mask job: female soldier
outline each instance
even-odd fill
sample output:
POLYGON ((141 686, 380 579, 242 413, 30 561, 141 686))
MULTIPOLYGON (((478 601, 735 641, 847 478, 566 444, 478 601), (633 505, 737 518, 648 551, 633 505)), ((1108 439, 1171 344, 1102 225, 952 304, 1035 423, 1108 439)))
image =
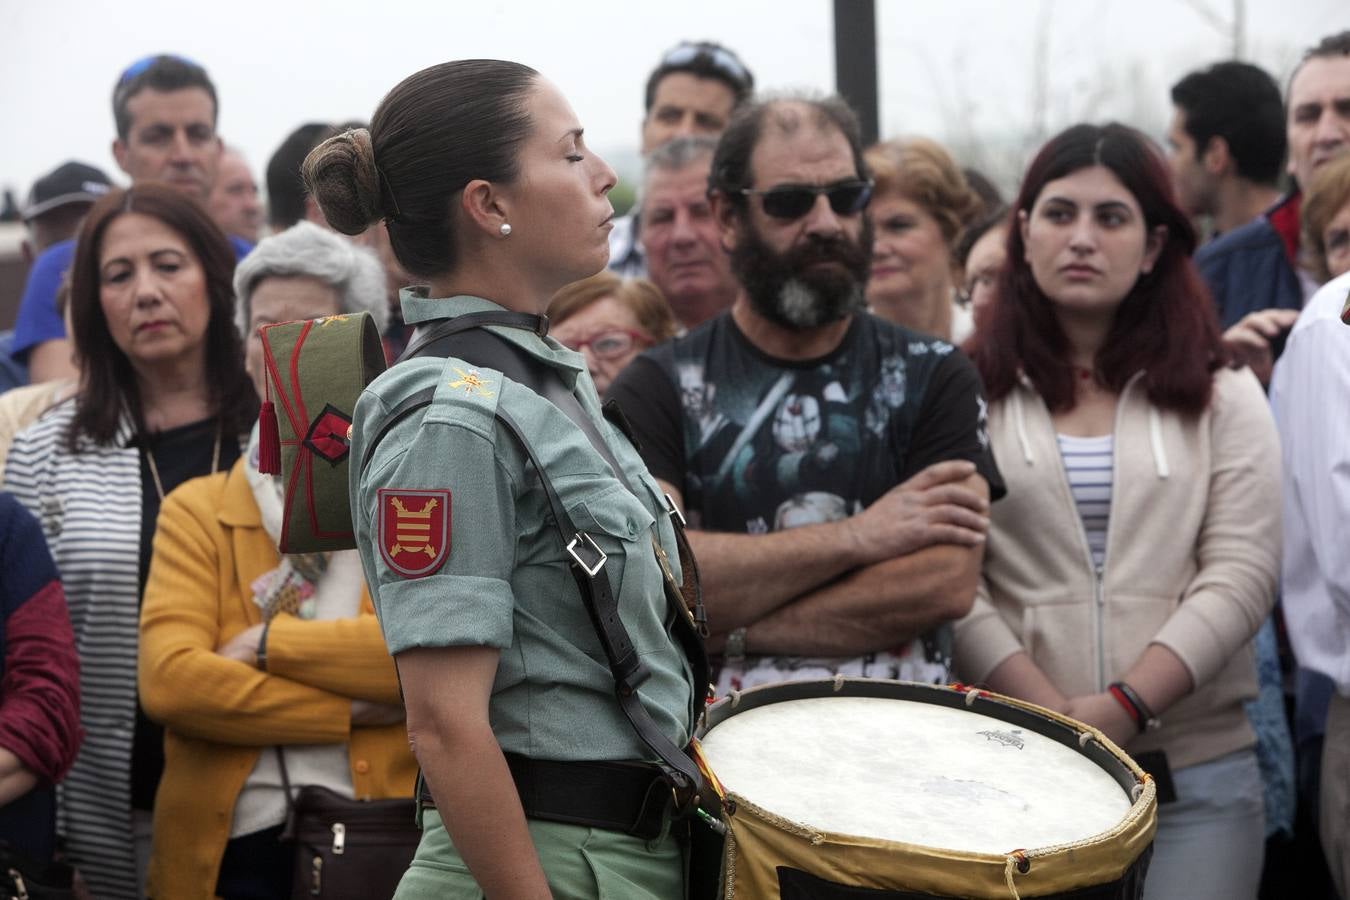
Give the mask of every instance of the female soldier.
MULTIPOLYGON (((520 357, 562 385, 578 420, 495 368, 457 358, 411 358, 371 383, 356 407, 351 450, 353 518, 367 581, 404 689, 409 735, 435 807, 424 809, 422 842, 397 898, 682 897, 682 857, 657 796, 670 797, 645 759, 653 757, 615 700, 615 684, 550 511, 551 501, 600 549, 585 561, 613 585, 621 620, 649 674, 636 696, 662 739, 681 747, 689 737, 695 693, 689 658, 674 637, 656 549, 674 558, 676 537, 657 488, 632 446, 605 419, 582 356, 527 328, 492 326, 504 356, 520 357), (435 395, 421 414, 390 417, 400 402, 431 387, 435 395), (503 416, 515 424, 529 449, 503 427, 503 416)), ((615 173, 586 147, 576 115, 556 88, 524 65, 477 59, 440 64, 408 77, 383 100, 368 130, 349 131, 316 148, 304 165, 305 178, 331 224, 350 234, 384 218, 398 262, 429 285, 403 292, 404 319, 412 324, 476 314, 531 323, 559 288, 604 268, 615 173)))

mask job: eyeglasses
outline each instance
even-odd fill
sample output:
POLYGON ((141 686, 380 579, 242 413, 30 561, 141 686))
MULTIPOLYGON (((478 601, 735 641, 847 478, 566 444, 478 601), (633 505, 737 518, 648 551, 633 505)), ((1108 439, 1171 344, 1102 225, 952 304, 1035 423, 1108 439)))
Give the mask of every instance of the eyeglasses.
POLYGON ((725 48, 712 44, 701 42, 683 42, 664 54, 659 67, 679 67, 689 65, 701 57, 707 60, 720 72, 737 84, 749 88, 753 83, 753 78, 748 70, 735 54, 725 48))
POLYGON ((627 329, 610 329, 578 341, 559 341, 570 349, 579 352, 588 347, 596 358, 606 360, 619 358, 633 350, 635 346, 648 347, 652 342, 651 338, 645 334, 627 329))
POLYGON ((827 196, 831 209, 839 216, 859 214, 869 204, 874 184, 870 181, 850 180, 827 185, 780 185, 766 190, 740 189, 742 195, 760 197, 763 210, 767 215, 787 221, 796 220, 807 214, 815 204, 816 198, 822 194, 827 196))
POLYGON ((122 86, 143 73, 160 60, 165 59, 172 60, 197 69, 203 68, 199 63, 182 56, 171 54, 153 54, 137 60, 127 67, 119 77, 118 86, 122 86))

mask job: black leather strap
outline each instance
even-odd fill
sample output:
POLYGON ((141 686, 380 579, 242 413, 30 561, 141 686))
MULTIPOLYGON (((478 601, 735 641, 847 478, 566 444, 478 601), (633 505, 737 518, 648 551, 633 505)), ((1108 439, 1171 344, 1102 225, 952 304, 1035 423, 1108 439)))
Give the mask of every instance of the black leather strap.
POLYGON ((566 414, 580 429, 588 440, 609 466, 616 477, 629 492, 637 496, 622 467, 613 456, 607 443, 596 427, 594 420, 584 411, 574 393, 565 386, 560 377, 543 378, 543 390, 538 392, 566 414))
POLYGON ((414 338, 395 363, 419 356, 449 356, 429 348, 437 342, 451 335, 489 325, 516 328, 533 332, 541 337, 547 334, 549 323, 546 316, 506 311, 487 311, 461 315, 446 319, 430 320, 429 324, 418 331, 414 338))
MULTIPOLYGON (((582 565, 572 564, 570 568, 601 644, 616 685, 616 696, 626 717, 641 739, 657 756, 661 767, 681 797, 682 804, 691 802, 702 784, 701 774, 692 760, 658 728, 638 696, 637 687, 650 676, 650 672, 634 650, 629 636, 620 618, 617 604, 596 546, 587 542, 571 522, 544 469, 539 463, 531 447, 510 415, 499 409, 498 418, 517 439, 535 467, 567 550, 569 545, 580 554, 582 565)), ((674 624, 677 630, 687 627, 685 618, 677 614, 674 624)), ((701 682, 696 682, 695 690, 699 691, 701 682)))

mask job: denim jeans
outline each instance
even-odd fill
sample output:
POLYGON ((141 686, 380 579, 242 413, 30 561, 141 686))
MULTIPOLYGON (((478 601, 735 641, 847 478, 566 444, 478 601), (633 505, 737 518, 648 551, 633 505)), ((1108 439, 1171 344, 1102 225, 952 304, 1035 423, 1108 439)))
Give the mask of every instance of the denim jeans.
POLYGON ((1255 900, 1260 883, 1265 844, 1265 815, 1261 776, 1255 752, 1249 749, 1172 772, 1178 800, 1158 807, 1158 830, 1144 892, 1144 900, 1255 900))

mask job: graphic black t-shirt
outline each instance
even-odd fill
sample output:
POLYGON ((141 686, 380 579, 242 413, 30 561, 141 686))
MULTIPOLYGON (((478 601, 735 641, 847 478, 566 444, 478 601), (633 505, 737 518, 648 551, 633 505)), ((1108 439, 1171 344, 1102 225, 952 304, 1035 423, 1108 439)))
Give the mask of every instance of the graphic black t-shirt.
MULTIPOLYGON (((971 362, 950 344, 867 315, 856 316, 839 348, 820 359, 788 362, 767 356, 749 341, 726 313, 675 340, 653 348, 632 362, 609 388, 632 424, 650 471, 681 490, 690 526, 715 531, 759 534, 804 525, 837 521, 860 512, 890 489, 934 462, 962 459, 974 462, 996 500, 1005 490, 988 445, 985 402, 979 377, 971 362)), ((947 628, 922 640, 922 664, 909 650, 909 666, 883 659, 884 653, 860 661, 764 660, 782 677, 811 677, 802 671, 945 680, 949 664, 947 628)), ((723 686, 748 687, 763 680, 746 673, 723 686)))

